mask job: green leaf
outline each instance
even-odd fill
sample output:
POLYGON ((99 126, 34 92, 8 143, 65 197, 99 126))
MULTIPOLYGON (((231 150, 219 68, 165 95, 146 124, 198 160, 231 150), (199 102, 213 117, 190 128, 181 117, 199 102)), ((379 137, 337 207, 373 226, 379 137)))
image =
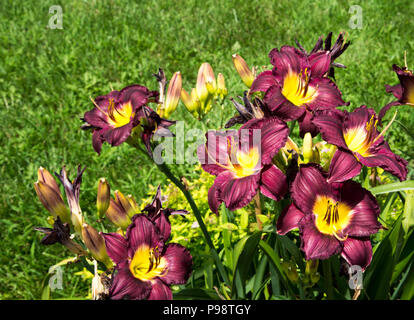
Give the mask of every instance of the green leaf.
POLYGON ((410 190, 414 190, 414 180, 408 180, 406 181, 398 182, 382 185, 377 186, 369 189, 369 190, 373 195, 377 195, 386 193, 404 191, 410 190))
POLYGON ((412 260, 414 256, 414 232, 412 231, 411 231, 405 243, 402 251, 400 257, 399 261, 394 268, 394 270, 391 282, 393 282, 397 280, 401 274, 412 260))
POLYGON ((238 248, 237 252, 241 252, 240 253, 235 261, 237 261, 236 267, 233 273, 232 298, 245 298, 245 281, 246 283, 249 268, 252 261, 255 256, 254 254, 261 238, 262 232, 258 231, 249 236, 246 240, 242 239, 243 243, 242 249, 238 248))
MULTIPOLYGON (((409 269, 407 278, 405 281, 405 284, 401 297, 402 300, 412 300, 414 296, 414 272, 413 272, 410 270, 409 269)), ((411 264, 411 268, 410 269, 412 269, 413 264, 411 264)))
POLYGON ((264 286, 263 285, 263 280, 266 268, 268 264, 268 258, 265 256, 263 256, 260 261, 254 277, 253 294, 253 299, 255 299, 259 297, 261 290, 263 290, 264 286))
POLYGON ((389 232, 388 232, 386 236, 373 251, 373 258, 371 264, 366 271, 364 282, 365 293, 369 299, 378 300, 388 299, 394 267, 400 255, 400 247, 402 239, 402 228, 401 224, 402 220, 402 215, 400 215, 389 232))
POLYGON ((173 293, 173 296, 174 300, 216 300, 220 299, 216 292, 214 290, 195 288, 186 288, 176 293, 173 293))
POLYGON ((406 198, 404 208, 404 214, 403 212, 404 217, 402 223, 403 228, 406 235, 408 235, 409 230, 414 226, 414 192, 412 191, 407 191, 406 194, 406 198))

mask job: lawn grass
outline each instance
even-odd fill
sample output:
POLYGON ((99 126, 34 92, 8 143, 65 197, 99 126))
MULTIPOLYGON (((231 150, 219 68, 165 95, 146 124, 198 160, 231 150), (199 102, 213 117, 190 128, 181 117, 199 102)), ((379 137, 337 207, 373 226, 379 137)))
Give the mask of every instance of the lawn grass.
MULTIPOLYGON (((308 3, 300 0, 278 1, 269 0, 253 1, 174 0, 166 1, 61 1, 63 12, 63 30, 48 29, 49 7, 60 1, 20 1, 2 0, 0 4, 0 128, 1 132, 0 175, 0 299, 40 299, 40 288, 50 266, 64 258, 65 254, 59 246, 44 247, 40 245, 41 235, 32 230, 34 226, 45 226, 47 214, 36 197, 33 186, 39 165, 56 172, 64 163, 73 175, 78 164, 87 165, 81 191, 81 206, 94 208, 96 185, 99 178, 105 176, 114 187, 139 198, 147 195, 148 184, 156 185, 165 181, 164 177, 131 148, 125 145, 118 148, 111 148, 105 145, 100 157, 92 150, 90 133, 80 130, 80 116, 92 107, 89 97, 108 93, 111 85, 116 90, 135 82, 156 90, 157 84, 153 75, 161 66, 169 77, 178 69, 182 73, 184 87, 188 90, 195 85, 197 70, 202 62, 209 61, 216 73, 223 72, 231 96, 239 95, 245 89, 233 68, 231 54, 238 52, 252 65, 269 66, 267 54, 273 48, 288 44, 293 45, 296 37, 307 49, 312 48, 318 36, 345 31, 352 44, 339 61, 349 68, 336 72, 337 82, 345 101, 351 101, 350 110, 364 103, 377 110, 393 99, 384 89, 384 84, 397 84, 397 77, 391 69, 392 64, 402 65, 405 49, 409 67, 414 68, 414 22, 412 15, 414 4, 411 0, 397 1, 354 1, 352 5, 359 4, 363 10, 363 29, 351 29, 348 25, 350 4, 346 1, 328 1, 316 0, 308 3)), ((387 136, 396 153, 410 161, 410 177, 413 178, 414 143, 397 124, 392 126, 387 136)), ((88 283, 66 272, 64 276, 64 290, 56 293, 56 297, 80 297, 85 295, 88 283)), ((402 107, 397 119, 413 132, 413 109, 402 107)), ((187 126, 199 126, 181 105, 172 118, 187 121, 187 126)), ((215 126, 220 116, 220 112, 212 112, 209 116, 211 128, 215 126)), ((225 119, 234 113, 232 106, 226 103, 225 119)), ((188 175, 193 169, 180 166, 176 170, 188 175)), ((85 211, 90 219, 95 213, 85 211)))

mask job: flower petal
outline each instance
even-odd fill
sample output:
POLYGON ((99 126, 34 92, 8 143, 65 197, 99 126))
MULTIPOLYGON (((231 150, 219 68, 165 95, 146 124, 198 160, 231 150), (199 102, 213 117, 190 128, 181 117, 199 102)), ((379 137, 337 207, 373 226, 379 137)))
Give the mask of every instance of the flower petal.
POLYGON ((190 253, 186 248, 179 244, 173 243, 169 243, 166 247, 165 251, 162 256, 167 260, 167 273, 161 277, 164 282, 169 285, 172 284, 185 284, 189 278, 191 274, 192 270, 192 257, 190 253))
POLYGON ((343 249, 341 255, 350 265, 357 265, 361 267, 363 271, 368 267, 371 262, 372 258, 372 248, 371 243, 369 238, 358 239, 354 238, 348 238, 344 243, 343 249))
POLYGON ((364 165, 368 167, 379 167, 392 174, 400 179, 400 181, 406 180, 407 174, 408 172, 407 167, 408 163, 406 160, 395 154, 384 144, 378 150, 369 157, 365 157, 359 156, 359 161, 364 165))
POLYGON ((252 200, 254 196, 257 192, 259 185, 260 174, 261 173, 241 178, 235 178, 233 172, 223 172, 218 176, 216 180, 220 179, 218 183, 221 185, 220 190, 220 198, 224 201, 227 208, 232 211, 239 209, 245 206, 252 200))
POLYGON ((343 125, 344 113, 339 110, 316 110, 312 119, 313 124, 317 126, 320 132, 323 139, 330 144, 333 144, 339 147, 346 149, 348 148, 344 139, 343 134, 343 125))
POLYGON ((362 166, 360 162, 355 158, 354 154, 349 152, 338 149, 335 153, 331 161, 329 169, 328 178, 328 183, 345 181, 351 179, 359 174, 361 170, 362 166))
POLYGON ((278 234, 283 235, 284 235, 290 231, 299 227, 299 222, 304 216, 304 215, 293 203, 289 205, 290 206, 284 208, 277 221, 277 226, 276 224, 278 234))
POLYGON ((306 109, 305 108, 305 112, 298 120, 299 126, 300 132, 299 130, 300 137, 304 137, 307 132, 311 133, 312 137, 315 137, 319 132, 319 128, 314 125, 312 121, 313 113, 306 109))
POLYGON ((310 81, 309 86, 317 87, 317 93, 314 99, 310 103, 306 104, 313 110, 316 108, 334 108, 340 106, 349 105, 349 103, 345 103, 342 99, 340 91, 333 81, 327 78, 315 78, 310 81))
POLYGON ((167 214, 165 213, 167 212, 161 212, 152 219, 155 224, 158 228, 161 236, 162 236, 163 240, 166 241, 169 239, 171 232, 171 225, 167 214))
POLYGON ((295 204, 303 213, 308 214, 312 213, 315 200, 318 195, 326 195, 330 194, 330 188, 323 174, 321 169, 318 165, 310 163, 311 164, 301 165, 294 181, 291 186, 291 196, 295 204))
POLYGON ((290 71, 292 71, 298 74, 307 67, 311 66, 307 63, 305 55, 297 49, 291 46, 282 46, 280 51, 276 48, 270 51, 269 56, 271 63, 275 68, 277 74, 284 74, 290 71))
POLYGON ((319 52, 311 54, 308 58, 310 64, 311 72, 311 76, 314 77, 322 77, 329 71, 331 62, 331 58, 329 54, 329 50, 324 52, 319 52))
POLYGON ((281 119, 286 121, 290 121, 295 120, 299 118, 304 114, 305 110, 303 107, 297 106, 292 103, 284 97, 281 91, 280 86, 276 85, 270 87, 266 92, 263 100, 268 107, 273 113, 273 114, 281 119))
POLYGON ((322 259, 326 259, 333 255, 340 253, 342 249, 341 244, 335 237, 328 235, 323 234, 318 231, 315 225, 314 219, 314 215, 304 215, 303 219, 300 220, 299 225, 299 230, 301 238, 301 250, 305 251, 306 260, 322 259))
POLYGON ((271 117, 273 118, 255 119, 250 120, 239 129, 241 130, 246 129, 250 129, 254 130, 256 129, 260 130, 261 142, 261 164, 268 164, 272 163, 272 158, 276 155, 280 148, 284 146, 287 140, 289 134, 289 130, 287 124, 276 117, 271 117))
POLYGON ((274 165, 267 166, 261 171, 260 190, 262 194, 276 201, 281 200, 287 192, 288 190, 287 180, 286 177, 280 169, 274 165))
POLYGON ((113 146, 117 146, 126 141, 129 136, 130 136, 132 128, 133 127, 132 122, 129 122, 129 123, 121 127, 114 128, 106 131, 102 134, 104 138, 107 142, 113 146))
POLYGON ((128 245, 126 240, 124 237, 117 233, 101 233, 103 232, 99 233, 104 237, 105 241, 105 244, 108 255, 115 264, 119 264, 127 260, 128 256, 127 249, 127 245, 128 245))
POLYGON ((117 300, 125 299, 138 300, 146 299, 150 295, 151 289, 151 282, 147 281, 142 281, 134 277, 130 272, 129 268, 126 263, 121 269, 118 269, 113 279, 109 294, 110 299, 117 300))
POLYGON ((277 79, 273 74, 271 70, 267 70, 259 74, 254 80, 250 89, 250 92, 255 92, 259 91, 266 92, 268 88, 274 85, 277 85, 278 83, 277 79))
POLYGON ((352 181, 346 181, 342 186, 340 192, 340 200, 352 209, 351 214, 352 216, 349 225, 343 230, 344 234, 347 234, 352 237, 364 237, 377 232, 381 228, 381 224, 378 221, 378 217, 380 213, 379 207, 375 198, 371 193, 356 182, 352 181))
POLYGON ((162 250, 164 240, 161 235, 159 230, 153 222, 149 219, 147 215, 143 214, 138 214, 133 217, 131 225, 127 228, 126 235, 126 239, 128 243, 128 255, 131 259, 133 257, 137 248, 143 245, 146 245, 152 248, 159 246, 159 249, 162 250))
POLYGON ((150 294, 148 298, 148 300, 171 300, 173 299, 172 292, 169 286, 165 284, 160 279, 156 279, 152 281, 152 289, 150 294))

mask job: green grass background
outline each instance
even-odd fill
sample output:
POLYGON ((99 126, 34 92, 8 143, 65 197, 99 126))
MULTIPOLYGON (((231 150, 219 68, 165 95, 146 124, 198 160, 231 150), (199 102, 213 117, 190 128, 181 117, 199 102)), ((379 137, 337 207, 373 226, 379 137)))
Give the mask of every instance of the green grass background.
MULTIPOLYGON (((38 299, 48 269, 67 255, 59 245, 45 247, 40 245, 41 235, 32 230, 34 226, 46 226, 47 213, 36 198, 33 186, 39 165, 56 172, 64 163, 73 175, 78 164, 88 165, 81 189, 81 204, 83 208, 94 208, 97 180, 104 175, 113 187, 134 195, 139 199, 147 195, 149 184, 155 185, 166 180, 145 159, 126 145, 116 148, 105 145, 101 157, 92 150, 90 133, 80 130, 80 118, 85 111, 92 108, 89 97, 108 93, 111 84, 116 90, 135 82, 157 90, 157 84, 152 74, 161 66, 169 77, 176 71, 182 71, 184 87, 188 90, 195 85, 198 67, 205 60, 212 65, 216 73, 222 72, 226 79, 230 97, 239 94, 245 89, 232 65, 231 55, 236 52, 242 55, 250 65, 269 65, 267 54, 273 48, 287 44, 294 45, 295 37, 308 49, 312 48, 318 36, 345 31, 352 44, 339 61, 349 67, 336 72, 337 84, 342 91, 344 100, 351 102, 350 109, 365 104, 378 110, 393 98, 384 91, 384 84, 397 84, 397 78, 391 69, 393 62, 402 66, 405 49, 409 67, 414 68, 414 2, 410 0, 394 1, 336 1, 268 0, 232 1, 192 0, 170 1, 155 0, 123 1, 21 1, 1 0, 0 5, 0 245, 0 299, 38 299), (61 5, 63 10, 63 30, 46 28, 50 18, 49 9, 51 5, 61 5), (363 11, 363 29, 351 29, 347 23, 352 15, 348 12, 351 5, 360 5, 363 11)), ((410 161, 410 175, 411 179, 414 154, 412 140, 399 125, 395 123, 387 135, 396 153, 410 161)), ((82 267, 64 268, 64 289, 55 293, 56 297, 80 297, 85 295, 89 284, 72 275, 72 270, 79 271, 82 267)), ((413 109, 402 107, 397 119, 413 132, 413 109)), ((188 127, 198 126, 181 104, 172 118, 187 121, 188 127)), ((179 166, 174 169, 191 178, 192 167, 179 166)), ((216 125, 220 112, 213 112, 209 115, 211 127, 216 125)), ((235 111, 227 102, 225 112, 226 119, 235 111)), ((84 209, 88 219, 92 219, 94 213, 84 209)))

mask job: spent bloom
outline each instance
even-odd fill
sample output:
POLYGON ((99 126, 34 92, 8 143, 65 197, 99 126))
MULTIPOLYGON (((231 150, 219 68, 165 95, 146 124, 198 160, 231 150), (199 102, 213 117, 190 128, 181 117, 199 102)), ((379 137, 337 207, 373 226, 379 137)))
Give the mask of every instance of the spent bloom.
POLYGON ((283 197, 287 190, 286 178, 282 171, 272 163, 272 159, 279 149, 284 146, 288 137, 289 130, 286 123, 277 118, 268 118, 266 119, 252 119, 240 128, 237 132, 233 131, 218 132, 209 131, 206 135, 207 140, 205 145, 200 145, 198 149, 198 157, 203 169, 216 177, 215 181, 208 194, 208 200, 211 210, 217 214, 220 203, 224 202, 227 208, 231 210, 242 208, 250 202, 258 191, 268 197, 277 201, 283 197))
POLYGON ((192 258, 188 250, 184 247, 175 243, 166 243, 170 235, 168 231, 161 232, 155 223, 145 214, 138 214, 133 217, 131 225, 128 228, 125 237, 117 233, 109 233, 103 234, 109 256, 116 265, 115 272, 109 292, 109 298, 114 299, 128 299, 139 300, 143 299, 156 300, 166 300, 172 299, 172 293, 169 285, 178 284, 185 284, 190 276, 192 268, 192 258))
POLYGON ((362 106, 351 112, 337 110, 333 111, 317 111, 311 121, 317 126, 321 133, 323 139, 330 144, 336 145, 338 148, 333 157, 331 162, 328 182, 341 182, 352 178, 359 174, 363 165, 369 167, 379 167, 389 172, 397 177, 401 180, 405 180, 407 175, 407 161, 392 152, 388 144, 383 137, 388 127, 379 132, 377 128, 378 119, 375 110, 362 106))
POLYGON ((331 184, 326 181, 326 175, 317 164, 307 164, 301 166, 297 175, 291 187, 291 194, 293 203, 282 212, 277 223, 277 232, 283 235, 292 230, 298 228, 300 233, 301 241, 301 248, 305 253, 306 259, 326 259, 335 254, 340 254, 351 265, 359 265, 363 270, 370 264, 372 257, 372 249, 369 237, 381 228, 378 218, 380 211, 378 204, 372 194, 357 183, 353 181, 331 184))

